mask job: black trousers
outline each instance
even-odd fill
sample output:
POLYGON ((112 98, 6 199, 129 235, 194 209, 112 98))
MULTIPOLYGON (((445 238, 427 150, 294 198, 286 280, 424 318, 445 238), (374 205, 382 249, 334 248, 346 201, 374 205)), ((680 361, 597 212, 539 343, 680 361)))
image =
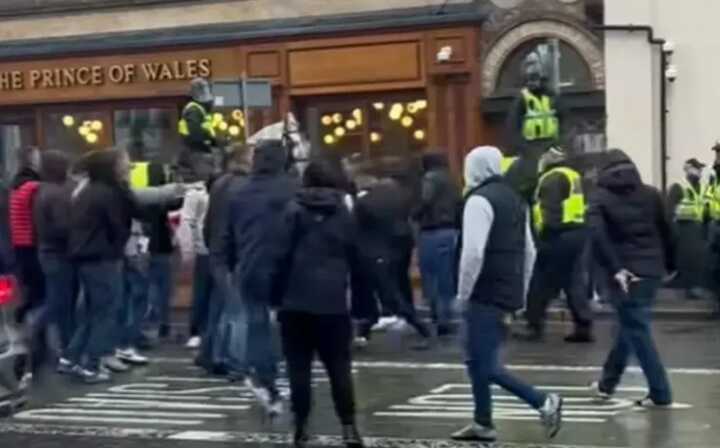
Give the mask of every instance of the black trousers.
POLYGON ((411 307, 415 308, 413 290, 410 275, 410 266, 412 262, 412 256, 414 245, 414 240, 411 234, 408 236, 397 238, 395 250, 391 258, 392 268, 401 296, 411 307))
POLYGON ((378 320, 380 316, 379 301, 383 312, 401 317, 406 320, 409 325, 414 328, 419 335, 426 338, 431 336, 430 329, 418 318, 415 308, 404 298, 397 280, 395 265, 389 257, 377 256, 361 256, 362 281, 366 283, 362 289, 366 289, 365 295, 371 299, 360 303, 355 302, 355 305, 362 308, 354 310, 355 317, 360 318, 362 322, 359 326, 359 336, 370 338, 370 329, 378 320))
POLYGON ((23 300, 16 312, 16 321, 19 323, 24 321, 27 314, 32 310, 38 309, 44 305, 45 301, 45 278, 39 260, 37 249, 33 247, 28 248, 15 248, 15 255, 18 280, 20 284, 23 300))
POLYGON ((350 317, 341 315, 319 315, 307 313, 282 311, 279 317, 284 356, 285 356, 290 384, 292 409, 295 416, 296 425, 306 425, 311 410, 312 394, 312 364, 316 353, 324 366, 330 381, 332 396, 338 418, 344 426, 354 424, 355 418, 355 409, 351 351, 352 325, 350 317))
POLYGON ((592 322, 592 315, 590 304, 592 293, 589 278, 589 266, 587 233, 583 230, 569 230, 539 243, 538 256, 528 298, 527 310, 526 314, 530 328, 541 333, 544 329, 547 309, 552 301, 557 298, 561 290, 565 293, 577 333, 587 333, 591 330, 592 322))

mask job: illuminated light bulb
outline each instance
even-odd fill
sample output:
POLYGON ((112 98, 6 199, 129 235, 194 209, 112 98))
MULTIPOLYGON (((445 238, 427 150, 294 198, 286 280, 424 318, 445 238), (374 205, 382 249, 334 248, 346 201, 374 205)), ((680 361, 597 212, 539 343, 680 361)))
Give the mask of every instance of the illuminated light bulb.
POLYGON ((224 119, 222 114, 220 113, 214 113, 212 118, 213 118, 214 121, 219 122, 223 121, 224 119))
POLYGON ((420 141, 425 139, 426 138, 426 134, 424 130, 418 129, 413 134, 415 139, 420 141))
POLYGON ((234 109, 232 113, 232 118, 236 121, 240 122, 240 121, 244 120, 243 112, 241 110, 237 109, 234 109))
POLYGON ((408 128, 412 126, 414 122, 414 120, 413 118, 409 116, 406 116, 402 118, 401 122, 402 126, 408 128))
POLYGON ((324 136, 324 143, 328 145, 331 145, 335 143, 335 137, 332 135, 329 134, 324 136))
POLYGON ((353 117, 357 123, 358 124, 362 124, 363 118, 361 109, 357 108, 355 109, 354 109, 352 113, 353 117))
POLYGON ((342 137, 345 136, 346 132, 345 128, 343 127, 338 127, 334 130, 334 134, 338 137, 342 137))
POLYGON ((78 128, 78 132, 81 136, 85 137, 86 136, 90 133, 90 131, 89 127, 87 127, 83 125, 84 126, 82 126, 78 128))
POLYGON ((92 121, 88 120, 84 120, 82 126, 85 127, 90 128, 90 127, 92 123, 92 121))
POLYGON ((379 143, 382 139, 382 135, 378 132, 372 132, 370 135, 370 139, 372 143, 379 143))
POLYGON ((63 125, 67 127, 71 127, 74 126, 75 122, 75 118, 74 117, 70 115, 67 115, 62 118, 63 125))
POLYGON ((96 120, 91 123, 90 128, 93 131, 99 132, 100 131, 103 129, 103 124, 101 121, 97 120, 96 120))
POLYGON ((402 104, 397 103, 392 106, 392 107, 389 113, 389 118, 394 121, 395 121, 399 120, 402 116, 404 111, 404 106, 403 108, 402 104))
POLYGON ((222 121, 218 123, 217 127, 222 131, 227 131, 229 127, 228 123, 224 121, 222 121))
POLYGON ((338 113, 335 113, 332 117, 332 119, 335 124, 339 124, 342 123, 343 119, 343 118, 342 114, 338 113))
POLYGON ((358 123, 354 120, 348 120, 345 124, 346 128, 349 130, 355 130, 357 127, 358 123))
POLYGON ((414 114, 418 112, 419 108, 418 108, 416 103, 409 103, 407 106, 407 110, 410 114, 414 114))
POLYGON ((87 135, 85 137, 87 142, 91 144, 94 144, 98 142, 98 135, 94 133, 87 133, 87 135))
POLYGON ((428 105, 428 104, 427 100, 421 99, 423 100, 417 100, 415 103, 416 107, 420 110, 422 110, 427 109, 428 105))
POLYGON ((240 132, 240 127, 235 125, 233 125, 229 127, 228 131, 231 136, 235 137, 239 136, 240 132))
POLYGON ((321 123, 326 126, 330 126, 333 122, 333 117, 329 115, 324 115, 321 119, 321 123))
POLYGON ((385 106, 385 104, 381 102, 377 102, 373 104, 373 108, 378 111, 384 110, 385 106))

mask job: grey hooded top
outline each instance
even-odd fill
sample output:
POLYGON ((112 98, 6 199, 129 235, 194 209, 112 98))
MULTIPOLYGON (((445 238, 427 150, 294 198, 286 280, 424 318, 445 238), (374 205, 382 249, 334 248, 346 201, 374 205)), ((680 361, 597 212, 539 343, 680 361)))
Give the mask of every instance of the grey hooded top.
MULTIPOLYGON (((489 201, 480 195, 471 195, 466 202, 463 214, 463 240, 460 264, 458 298, 462 301, 467 301, 471 295, 476 282, 483 268, 487 242, 494 220, 494 211, 489 201)), ((466 192, 474 189, 492 177, 501 175, 501 164, 502 154, 497 148, 489 146, 484 146, 473 149, 465 158, 465 178, 466 192)), ((526 295, 533 270, 536 256, 536 251, 528 218, 526 227, 525 268, 524 282, 526 295)))

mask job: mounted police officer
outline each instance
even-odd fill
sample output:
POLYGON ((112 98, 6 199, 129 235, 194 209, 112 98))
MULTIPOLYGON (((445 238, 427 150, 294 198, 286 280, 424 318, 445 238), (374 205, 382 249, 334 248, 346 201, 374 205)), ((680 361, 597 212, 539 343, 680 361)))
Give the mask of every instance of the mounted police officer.
POLYGON ((561 290, 565 293, 575 326, 575 332, 565 338, 566 343, 585 343, 592 342, 592 315, 590 307, 591 292, 589 282, 588 237, 585 218, 586 201, 583 189, 581 174, 567 164, 565 153, 557 147, 553 147, 544 154, 540 161, 541 174, 536 191, 533 209, 533 222, 537 239, 538 259, 529 294, 527 310, 528 329, 527 340, 542 340, 544 333, 546 311, 550 302, 558 297, 561 290))
POLYGON ((182 138, 186 149, 180 154, 179 165, 184 174, 193 178, 192 180, 209 178, 209 173, 216 172, 220 165, 220 151, 216 150, 218 143, 212 111, 214 99, 209 82, 203 78, 196 78, 191 81, 190 92, 191 99, 184 107, 178 125, 178 131, 182 138))
POLYGON ((534 193, 537 181, 539 159, 547 149, 557 143, 561 137, 561 130, 562 118, 556 94, 548 84, 549 74, 548 65, 544 60, 539 48, 529 54, 523 64, 525 84, 519 93, 510 111, 507 124, 509 136, 513 146, 513 152, 519 157, 515 162, 507 161, 511 166, 507 166, 506 176, 511 185, 525 198, 530 201, 534 193))
POLYGON ((702 175, 705 165, 696 159, 692 158, 684 163, 685 178, 683 182, 672 185, 668 194, 668 209, 672 214, 672 218, 675 228, 678 256, 678 281, 686 293, 688 299, 697 299, 703 296, 702 289, 705 283, 706 228, 705 226, 708 201, 708 186, 703 183, 702 175))

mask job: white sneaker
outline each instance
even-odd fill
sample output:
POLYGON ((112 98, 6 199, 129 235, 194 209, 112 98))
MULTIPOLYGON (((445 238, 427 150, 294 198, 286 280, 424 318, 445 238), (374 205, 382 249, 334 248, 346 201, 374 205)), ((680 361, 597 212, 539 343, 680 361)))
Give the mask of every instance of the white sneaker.
POLYGON ((562 426, 562 421, 563 399, 557 394, 549 394, 543 406, 540 410, 541 421, 546 431, 546 436, 550 439, 554 438, 560 430, 562 426))
POLYGON ((185 346, 186 348, 191 350, 198 349, 200 346, 202 341, 200 337, 198 336, 197 336, 190 337, 185 346))
POLYGON ((244 381, 244 385, 251 391, 260 405, 264 408, 268 408, 270 403, 271 398, 270 393, 266 388, 262 387, 256 385, 251 378, 247 377, 244 381))
POLYGON ((353 341, 353 347, 357 349, 363 349, 367 347, 369 343, 368 339, 364 337, 356 337, 353 341))
POLYGON ((608 401, 612 398, 612 394, 602 391, 600 387, 600 383, 596 381, 596 382, 591 383, 589 387, 591 394, 593 394, 595 399, 599 401, 608 401))
POLYGON ((384 331, 397 322, 398 319, 397 316, 389 316, 387 317, 381 317, 375 325, 370 329, 373 331, 384 331))
POLYGON ((119 373, 123 373, 129 371, 129 366, 115 356, 102 357, 101 364, 112 372, 119 373))
POLYGON ((407 321, 404 319, 395 317, 395 319, 387 328, 387 330, 399 332, 401 332, 407 329, 408 325, 407 321))
POLYGON ((126 363, 133 365, 144 365, 148 364, 149 360, 148 358, 139 354, 136 349, 132 347, 128 347, 128 348, 116 350, 116 357, 120 360, 126 363))

